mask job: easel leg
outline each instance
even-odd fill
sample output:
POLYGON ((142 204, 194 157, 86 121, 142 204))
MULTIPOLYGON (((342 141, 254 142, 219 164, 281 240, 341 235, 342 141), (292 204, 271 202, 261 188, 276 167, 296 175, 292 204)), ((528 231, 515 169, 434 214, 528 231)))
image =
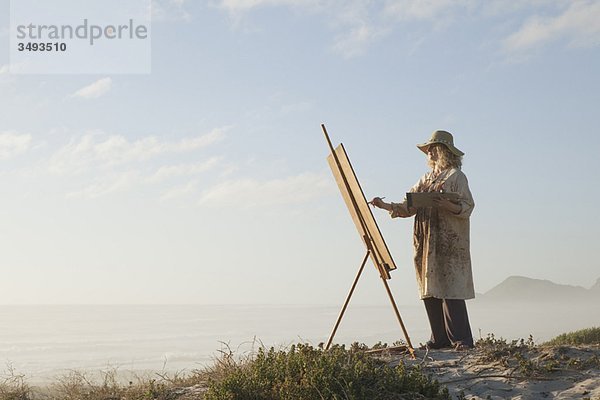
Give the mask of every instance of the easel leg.
POLYGON ((347 307, 354 291, 358 281, 363 271, 365 265, 370 253, 368 250, 362 262, 358 272, 353 283, 349 293, 343 306, 332 332, 325 348, 327 351, 330 347, 332 342, 339 325, 347 307))
POLYGON ((404 324, 401 317, 390 289, 388 284, 386 280, 387 279, 381 278, 386 290, 392 305, 395 313, 405 337, 411 354, 414 358, 414 349, 404 324))

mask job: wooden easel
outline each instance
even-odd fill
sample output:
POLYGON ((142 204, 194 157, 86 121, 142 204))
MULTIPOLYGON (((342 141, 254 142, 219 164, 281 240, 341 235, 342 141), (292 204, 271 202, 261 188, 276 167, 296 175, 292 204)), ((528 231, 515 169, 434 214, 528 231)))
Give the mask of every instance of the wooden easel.
POLYGON ((335 324, 325 348, 329 349, 333 341, 334 337, 369 257, 371 258, 379 273, 407 343, 407 349, 414 358, 414 349, 388 284, 387 280, 391 278, 390 271, 396 268, 390 253, 373 216, 342 144, 334 149, 324 124, 320 124, 332 153, 328 160, 336 181, 356 226, 367 250, 353 283, 335 324))

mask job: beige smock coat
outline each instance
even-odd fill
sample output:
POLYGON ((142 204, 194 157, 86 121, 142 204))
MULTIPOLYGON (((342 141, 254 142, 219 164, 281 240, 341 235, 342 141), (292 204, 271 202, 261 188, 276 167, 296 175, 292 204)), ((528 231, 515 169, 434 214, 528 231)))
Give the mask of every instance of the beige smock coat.
POLYGON ((465 174, 461 170, 453 168, 443 171, 436 176, 431 172, 425 174, 409 192, 427 192, 436 191, 453 192, 459 194, 459 202, 462 208, 461 212, 456 214, 441 209, 430 207, 409 211, 406 199, 401 203, 392 203, 391 217, 409 217, 416 214, 414 225, 414 260, 421 299, 432 297, 443 299, 470 299, 475 298, 470 255, 469 232, 469 218, 474 207, 474 203, 465 174))

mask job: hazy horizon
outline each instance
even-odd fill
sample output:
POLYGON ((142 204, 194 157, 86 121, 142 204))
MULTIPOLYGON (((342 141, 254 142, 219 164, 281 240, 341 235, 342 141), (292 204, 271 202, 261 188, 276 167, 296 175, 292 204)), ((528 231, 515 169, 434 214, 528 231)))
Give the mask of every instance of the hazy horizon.
MULTIPOLYGON (((328 303, 309 302, 301 303, 42 303, 44 304, 36 303, 0 304, 0 306, 43 306, 47 305, 52 306, 116 306, 161 306, 165 305, 172 306, 217 306, 221 305, 234 306, 310 306, 337 306, 342 304, 346 294, 345 293, 343 298, 337 299, 340 301, 328 303)), ((516 277, 537 280, 544 280, 559 285, 580 288, 588 290, 595 286, 600 277, 589 286, 569 285, 540 278, 533 278, 517 275, 510 275, 489 290, 494 289, 504 283, 510 278, 516 277)), ((363 302, 359 302, 352 300, 350 304, 361 307, 368 306, 385 306, 380 302, 376 302, 372 303, 364 302, 365 298, 360 298, 363 302)), ((423 303, 417 296, 415 298, 397 305, 414 306, 423 303)), ((520 299, 516 300, 507 297, 506 300, 510 302, 539 303, 547 300, 532 301, 520 299)), ((470 299, 466 302, 471 303, 490 292, 488 291, 482 293, 477 291, 475 299, 470 299)), ((572 299, 571 302, 575 304, 587 300, 583 299, 572 299)), ((497 302, 503 299, 498 300, 494 299, 489 301, 497 302)), ((561 301, 566 300, 561 297, 561 301)))

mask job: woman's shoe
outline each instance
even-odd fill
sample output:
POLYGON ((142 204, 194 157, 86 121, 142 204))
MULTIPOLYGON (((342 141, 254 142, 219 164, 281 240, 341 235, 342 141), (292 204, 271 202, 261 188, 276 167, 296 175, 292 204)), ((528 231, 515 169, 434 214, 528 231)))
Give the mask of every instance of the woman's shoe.
POLYGON ((419 347, 420 350, 434 350, 448 348, 452 348, 452 345, 450 344, 439 345, 435 343, 430 340, 431 341, 428 341, 424 344, 419 347))
POLYGON ((454 345, 454 350, 457 351, 467 351, 475 347, 466 345, 461 342, 456 342, 454 345))

